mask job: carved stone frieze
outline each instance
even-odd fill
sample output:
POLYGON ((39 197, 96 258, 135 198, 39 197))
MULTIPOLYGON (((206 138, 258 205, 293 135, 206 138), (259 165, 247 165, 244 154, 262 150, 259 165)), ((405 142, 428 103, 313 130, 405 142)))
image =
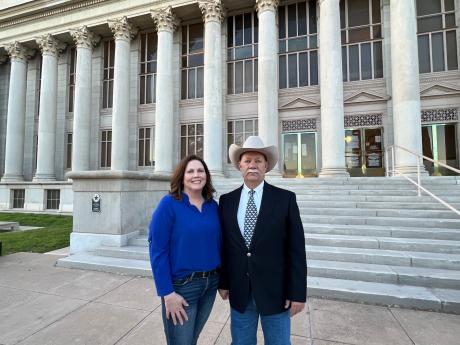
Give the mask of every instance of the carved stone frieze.
POLYGON ((458 108, 445 108, 441 109, 435 109, 425 110, 421 111, 421 121, 422 123, 445 122, 453 122, 458 120, 458 108))
POLYGON ((66 47, 65 43, 61 42, 55 38, 50 34, 46 34, 36 39, 37 44, 38 44, 43 55, 48 55, 59 56, 66 47))
POLYGON ((276 12, 279 4, 279 0, 256 0, 256 3, 255 8, 258 13, 260 13, 266 10, 270 10, 276 12))
POLYGON ((12 61, 14 60, 18 60, 22 62, 27 62, 28 59, 32 58, 35 52, 32 49, 25 47, 20 43, 16 41, 15 42, 9 43, 5 48, 12 61))
POLYGON ((203 20, 205 23, 209 21, 217 21, 221 23, 223 22, 224 18, 224 11, 220 0, 207 0, 203 1, 198 1, 199 8, 200 8, 203 16, 203 20))
POLYGON ((151 14, 153 20, 158 31, 164 30, 174 32, 176 31, 180 22, 176 16, 172 11, 172 7, 170 6, 165 8, 152 11, 151 14))
POLYGON ((287 120, 283 120, 282 123, 282 131, 285 132, 294 132, 310 130, 315 130, 317 129, 316 124, 316 119, 314 118, 312 119, 307 119, 287 120))
POLYGON ((117 39, 127 40, 129 41, 133 39, 136 35, 138 31, 138 29, 129 22, 126 16, 124 16, 124 17, 112 20, 108 20, 108 24, 110 28, 114 35, 114 38, 117 39))
POLYGON ((382 115, 383 114, 361 114, 359 115, 350 115, 344 116, 344 127, 347 128, 354 128, 359 127, 357 128, 366 127, 372 127, 383 126, 382 115))
POLYGON ((82 27, 70 30, 71 37, 72 36, 77 47, 79 47, 91 49, 97 45, 101 39, 100 35, 96 35, 87 28, 87 26, 82 27))

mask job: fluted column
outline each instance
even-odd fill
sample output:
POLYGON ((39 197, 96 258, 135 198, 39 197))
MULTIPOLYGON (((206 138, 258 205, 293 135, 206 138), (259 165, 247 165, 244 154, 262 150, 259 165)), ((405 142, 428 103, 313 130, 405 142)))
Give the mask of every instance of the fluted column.
MULTIPOLYGON (((259 135, 267 146, 272 145, 279 147, 279 130, 278 107, 278 33, 276 22, 276 14, 279 0, 256 0, 256 9, 258 13, 260 36, 259 34, 258 53, 258 111, 259 135)), ((272 171, 272 174, 279 174, 279 165, 277 164, 272 171)))
POLYGON ((128 22, 127 17, 123 18, 109 21, 109 26, 113 33, 115 38, 115 53, 114 76, 113 98, 112 119, 112 153, 111 151, 112 161, 111 170, 129 170, 129 111, 130 53, 130 43, 132 39, 137 33, 137 29, 128 22))
POLYGON ((224 19, 222 6, 220 0, 208 0, 206 1, 199 1, 199 6, 202 12, 205 25, 204 64, 204 158, 210 171, 214 174, 223 174, 222 166, 223 144, 222 132, 223 130, 223 98, 222 75, 222 58, 221 25, 224 19))
POLYGON ((23 170, 24 150, 25 128, 26 92, 27 68, 27 60, 33 56, 33 51, 25 47, 18 42, 13 42, 5 47, 10 57, 11 63, 10 81, 9 86, 8 103, 6 141, 5 154, 5 170, 2 178, 2 182, 19 181, 23 181, 23 170))
POLYGON ((320 0, 320 39, 319 44, 320 66, 321 114, 322 166, 319 177, 332 177, 349 176, 345 166, 344 117, 343 94, 342 65, 340 27, 340 19, 339 0, 320 0))
MULTIPOLYGON (((391 62, 394 138, 394 144, 400 146, 417 153, 422 154, 421 133, 420 96, 418 52, 416 30, 416 14, 414 1, 406 1, 390 0, 391 62)), ((416 157, 401 150, 396 150, 395 167, 398 172, 411 174, 417 172, 417 162, 416 157)))
POLYGON ((174 139, 175 141, 173 115, 174 107, 173 90, 174 92, 173 75, 173 33, 177 29, 178 21, 170 6, 167 8, 155 11, 151 14, 156 26, 158 34, 157 61, 156 101, 155 126, 155 173, 162 173, 168 174, 172 172, 174 167, 173 155, 174 139))
POLYGON ((48 34, 41 37, 36 40, 42 53, 42 67, 41 88, 39 114, 38 137, 37 169, 34 180, 55 180, 55 151, 56 129, 57 97, 57 63, 58 57, 65 47, 64 43, 60 42, 51 35, 48 34))
POLYGON ((92 67, 92 48, 99 42, 100 37, 95 35, 85 26, 72 30, 70 32, 75 42, 77 49, 75 95, 73 126, 72 159, 72 171, 81 171, 90 170, 90 153, 91 131, 91 101, 92 67))

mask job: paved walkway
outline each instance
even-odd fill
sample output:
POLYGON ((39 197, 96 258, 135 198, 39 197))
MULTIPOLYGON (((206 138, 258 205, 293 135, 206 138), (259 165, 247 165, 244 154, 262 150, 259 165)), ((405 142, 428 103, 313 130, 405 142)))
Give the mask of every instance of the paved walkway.
MULTIPOLYGON (((57 345, 83 344, 88 345, 165 345, 160 312, 160 300, 156 296, 153 283, 150 279, 97 272, 53 267, 58 256, 26 253, 18 253, 0 258, 0 344, 57 345)), ((380 344, 385 345, 456 345, 460 344, 460 315, 452 315, 315 299, 309 299, 307 312, 293 318, 292 345, 343 345, 347 344, 364 345, 380 344)), ((229 306, 218 298, 212 313, 200 338, 199 345, 219 344, 224 345, 230 344, 229 319, 229 306)), ((263 344, 261 333, 259 343, 263 344)))

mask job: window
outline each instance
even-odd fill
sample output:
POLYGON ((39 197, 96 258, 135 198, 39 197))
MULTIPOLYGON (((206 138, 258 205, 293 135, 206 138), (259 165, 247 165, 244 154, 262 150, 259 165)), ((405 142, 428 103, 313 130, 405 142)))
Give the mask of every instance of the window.
POLYGON ((318 84, 318 44, 316 5, 316 1, 311 0, 307 2, 301 2, 278 7, 279 25, 279 88, 286 88, 299 87, 318 84))
POLYGON ((204 87, 204 51, 203 28, 203 23, 199 24, 188 25, 182 27, 182 59, 181 96, 182 99, 186 99, 203 98, 204 87))
POLYGON ((141 35, 140 71, 140 75, 139 79, 140 85, 140 104, 150 104, 155 103, 155 88, 156 84, 157 58, 157 33, 146 33, 141 35))
POLYGON ((34 156, 33 163, 33 170, 35 173, 37 168, 38 152, 38 134, 34 134, 33 143, 33 152, 34 156))
POLYGON ((102 168, 106 168, 111 167, 111 149, 112 131, 110 130, 102 130, 101 133, 101 166, 102 168))
POLYGON ((115 46, 115 40, 104 41, 104 58, 103 81, 103 108, 112 108, 113 102, 113 94, 114 72, 115 46))
POLYGON ((380 0, 340 0, 340 7, 341 34, 342 46, 342 59, 343 81, 351 81, 383 78, 382 39, 382 30, 381 19, 380 0))
MULTIPOLYGON (((257 117, 253 119, 238 120, 228 121, 227 124, 227 150, 231 144, 242 145, 249 136, 258 135, 258 122, 257 117)), ((229 157, 228 162, 230 163, 229 157)))
POLYGON ((72 167, 72 149, 73 133, 67 133, 66 140, 66 169, 71 169, 72 167))
POLYGON ((426 73, 453 70, 458 70, 457 48, 456 35, 456 25, 454 0, 417 0, 417 18, 418 40, 419 72, 426 73))
POLYGON ((258 68, 257 62, 258 48, 258 21, 256 12, 249 12, 227 18, 228 25, 227 36, 227 59, 228 81, 227 90, 228 94, 235 94, 253 92, 257 92, 258 68))
POLYGON ((23 189, 14 189, 12 190, 13 198, 13 204, 12 208, 24 208, 25 192, 25 190, 23 189))
POLYGON ((60 190, 46 190, 46 209, 49 210, 59 210, 60 202, 60 190))
POLYGON ((143 128, 139 128, 138 145, 138 166, 154 166, 154 128, 150 127, 145 127, 143 128))
POLYGON ((41 87, 42 67, 42 63, 43 59, 41 55, 39 55, 37 59, 37 66, 38 70, 37 77, 38 75, 36 87, 37 97, 37 117, 39 117, 39 113, 41 96, 41 87))
POLYGON ((195 123, 193 124, 185 124, 181 125, 181 159, 191 154, 195 154, 200 157, 203 157, 203 123, 195 123))
POLYGON ((76 65, 77 51, 75 47, 71 47, 69 55, 70 55, 69 72, 69 95, 68 110, 71 114, 74 110, 75 93, 76 71, 76 65))

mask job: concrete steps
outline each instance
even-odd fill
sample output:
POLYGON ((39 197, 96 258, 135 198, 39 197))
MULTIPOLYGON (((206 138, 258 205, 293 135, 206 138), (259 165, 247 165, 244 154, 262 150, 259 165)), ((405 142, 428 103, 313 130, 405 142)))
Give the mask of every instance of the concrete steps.
MULTIPOLYGON (((305 233, 308 277, 308 294, 312 296, 386 305, 393 305, 460 314, 460 217, 426 195, 418 196, 414 186, 402 178, 285 179, 277 177, 267 177, 268 182, 296 193, 305 233)), ((128 246, 120 248, 100 247, 93 252, 71 256, 65 259, 64 264, 69 266, 113 271, 129 274, 151 276, 146 234, 130 239, 128 246)), ((426 177, 421 180, 424 186, 458 209, 460 208, 460 177, 426 177)), ((215 178, 214 183, 219 195, 239 187, 242 183, 240 179, 229 179, 215 178)))

